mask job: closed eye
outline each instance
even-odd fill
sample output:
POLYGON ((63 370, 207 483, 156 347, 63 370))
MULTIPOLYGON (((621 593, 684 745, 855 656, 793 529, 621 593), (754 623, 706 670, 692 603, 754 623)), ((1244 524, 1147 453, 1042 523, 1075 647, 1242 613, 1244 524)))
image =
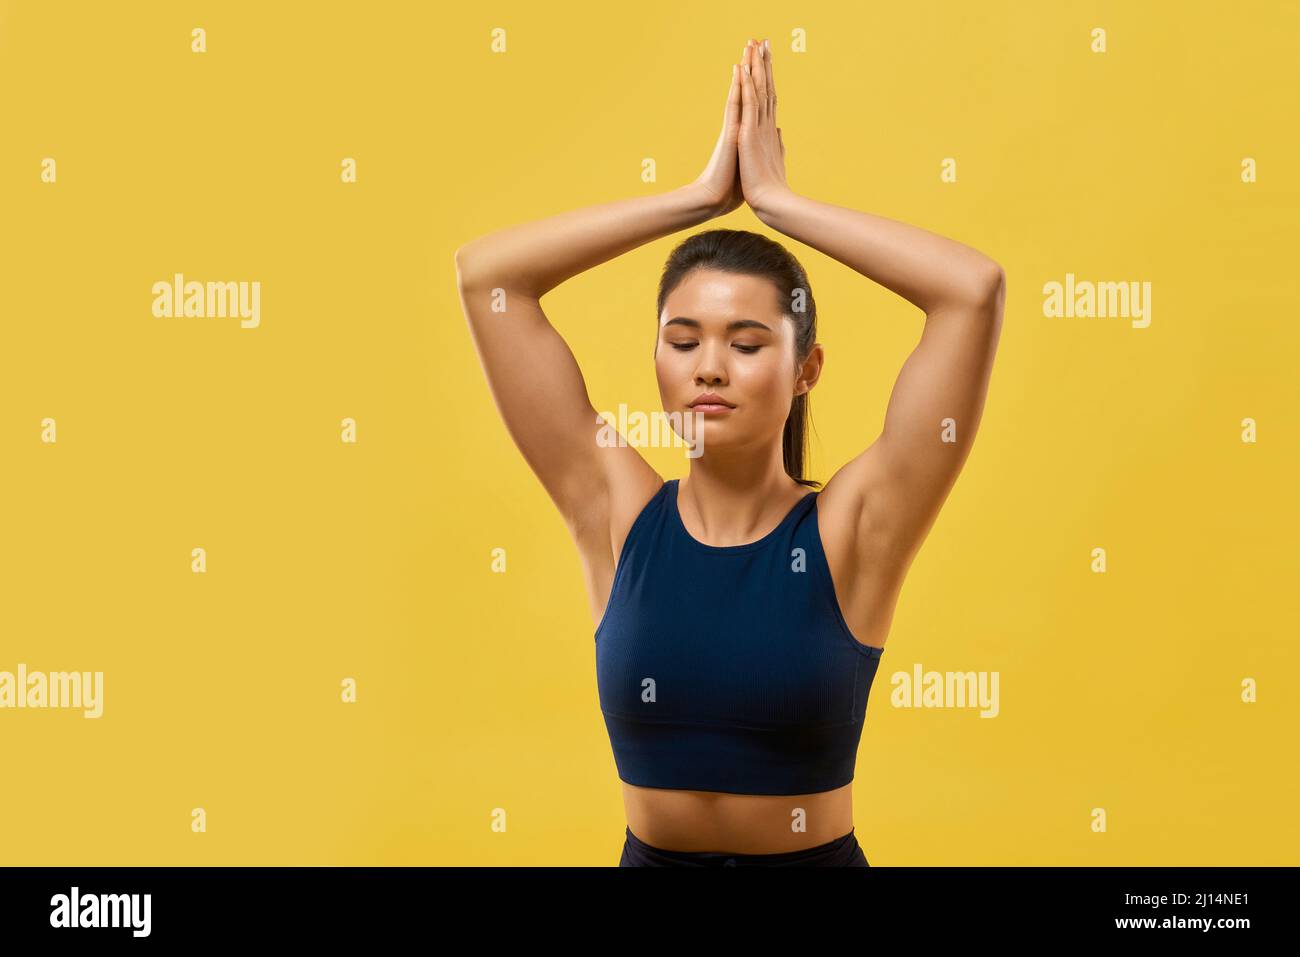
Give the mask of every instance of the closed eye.
MULTIPOLYGON (((760 350, 764 346, 758 345, 750 345, 732 344, 739 350, 746 354, 753 354, 760 350)), ((675 350, 684 352, 693 349, 698 343, 690 342, 692 343, 669 343, 675 350)))

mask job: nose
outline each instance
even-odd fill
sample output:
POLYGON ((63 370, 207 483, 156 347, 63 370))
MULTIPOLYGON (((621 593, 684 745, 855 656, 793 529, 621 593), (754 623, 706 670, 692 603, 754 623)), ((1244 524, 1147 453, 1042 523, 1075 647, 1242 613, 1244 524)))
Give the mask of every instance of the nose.
MULTIPOLYGON (((697 352, 700 360, 695 373, 696 382, 702 384, 725 384, 725 366, 719 357, 722 353, 718 351, 719 347, 715 344, 701 345, 697 352)), ((725 350, 725 345, 720 348, 725 350)))

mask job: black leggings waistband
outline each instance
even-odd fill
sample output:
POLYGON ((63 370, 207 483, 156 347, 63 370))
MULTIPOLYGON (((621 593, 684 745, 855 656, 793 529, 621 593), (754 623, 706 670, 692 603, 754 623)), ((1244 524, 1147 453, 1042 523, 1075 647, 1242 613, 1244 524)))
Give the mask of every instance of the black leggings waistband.
POLYGON ((770 854, 749 854, 718 852, 693 852, 673 851, 655 847, 642 841, 631 832, 630 827, 625 827, 625 842, 619 866, 696 866, 703 867, 724 866, 851 866, 864 867, 869 865, 852 829, 843 836, 818 846, 794 851, 770 854))

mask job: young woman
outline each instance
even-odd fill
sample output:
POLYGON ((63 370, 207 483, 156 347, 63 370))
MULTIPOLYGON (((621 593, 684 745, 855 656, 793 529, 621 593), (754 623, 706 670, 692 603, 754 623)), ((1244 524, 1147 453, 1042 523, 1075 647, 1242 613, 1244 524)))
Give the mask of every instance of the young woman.
POLYGON ((904 576, 968 455, 981 417, 1001 323, 1005 279, 997 262, 966 246, 912 226, 802 197, 787 186, 769 44, 750 41, 733 71, 722 131, 706 169, 694 182, 666 193, 613 202, 506 229, 466 244, 455 255, 462 304, 496 404, 514 441, 566 520, 581 556, 595 624, 598 693, 621 779, 628 822, 621 866, 867 865, 854 834, 851 785, 867 700, 904 576), (877 440, 838 470, 819 492, 804 474, 808 396, 823 370, 824 350, 816 341, 816 303, 802 267, 780 244, 751 232, 717 229, 692 236, 673 251, 660 281, 655 366, 663 407, 700 424, 687 479, 664 481, 631 445, 607 442, 575 358, 540 308, 539 297, 572 276, 652 240, 732 211, 744 202, 766 226, 822 251, 925 311, 924 334, 901 369, 877 440))

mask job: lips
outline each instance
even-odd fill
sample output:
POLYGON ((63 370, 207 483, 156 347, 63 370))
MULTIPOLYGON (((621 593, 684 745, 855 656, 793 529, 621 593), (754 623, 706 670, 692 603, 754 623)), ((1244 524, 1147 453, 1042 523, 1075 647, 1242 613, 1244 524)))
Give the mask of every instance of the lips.
POLYGON ((734 409, 734 405, 716 394, 712 393, 706 393, 697 397, 689 406, 698 411, 718 411, 734 409))

